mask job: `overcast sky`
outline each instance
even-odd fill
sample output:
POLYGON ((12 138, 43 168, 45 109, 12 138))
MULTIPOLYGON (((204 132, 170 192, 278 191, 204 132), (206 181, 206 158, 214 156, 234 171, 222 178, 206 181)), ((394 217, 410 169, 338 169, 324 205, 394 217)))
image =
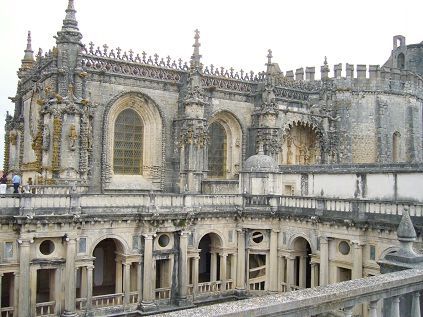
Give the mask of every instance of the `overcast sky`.
MULTIPOLYGON (((311 0, 263 0, 259 1, 241 0, 156 0, 152 1, 134 0, 107 1, 103 0, 75 0, 76 15, 85 45, 91 41, 100 46, 107 43, 110 48, 120 47, 124 50, 133 49, 136 53, 145 51, 149 54, 157 53, 163 57, 168 56, 188 60, 192 53, 193 35, 196 28, 200 30, 201 54, 205 65, 211 64, 238 69, 260 71, 264 70, 268 48, 272 48, 274 59, 283 71, 314 65, 318 70, 326 55, 332 72, 334 63, 371 64, 383 64, 390 55, 393 35, 401 34, 406 36, 407 44, 422 42, 423 38, 423 0, 381 1, 377 0, 327 0, 323 1, 311 0)), ((13 105, 8 97, 15 95, 18 79, 16 75, 26 46, 27 31, 31 29, 33 50, 37 53, 39 46, 45 51, 56 45, 53 37, 61 26, 68 0, 0 0, 0 38, 1 42, 0 75, 0 162, 3 162, 4 119, 6 111, 13 113, 13 105)))

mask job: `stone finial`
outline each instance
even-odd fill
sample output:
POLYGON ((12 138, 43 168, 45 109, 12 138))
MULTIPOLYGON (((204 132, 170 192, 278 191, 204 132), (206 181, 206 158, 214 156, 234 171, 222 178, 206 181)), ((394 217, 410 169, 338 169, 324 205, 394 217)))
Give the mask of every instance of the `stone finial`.
POLYGON ((195 41, 193 45, 194 49, 193 54, 191 58, 191 67, 195 68, 199 68, 201 65, 200 61, 202 56, 200 54, 199 49, 201 45, 199 41, 200 37, 200 33, 198 29, 195 30, 195 35, 194 37, 195 41))
POLYGON ((264 155, 264 147, 262 141, 261 143, 260 141, 258 150, 257 154, 260 155, 264 155))
POLYGON ((330 69, 329 68, 327 60, 327 58, 325 55, 324 60, 323 66, 321 66, 321 78, 323 79, 327 79, 329 76, 330 69))
POLYGON ((272 54, 272 50, 270 49, 268 50, 268 54, 267 56, 268 60, 267 65, 271 65, 272 63, 272 59, 273 55, 272 54))
POLYGON ((411 219, 409 213, 407 209, 404 209, 403 215, 400 223, 397 230, 397 236, 399 241, 402 242, 406 242, 415 241, 416 237, 416 233, 411 219))
POLYGON ((25 52, 24 57, 21 61, 21 66, 18 72, 18 77, 21 78, 26 75, 26 71, 27 71, 33 67, 35 61, 31 43, 31 33, 32 32, 28 31, 27 41, 27 45, 25 50, 23 51, 25 52))
POLYGON ((62 29, 58 33, 57 38, 56 36, 57 43, 73 43, 81 45, 82 34, 79 32, 78 25, 75 14, 77 13, 74 7, 74 0, 68 0, 68 5, 66 11, 65 9, 66 15, 63 21, 62 29))
POLYGON ((64 20, 63 21, 63 25, 62 30, 64 29, 68 29, 78 30, 77 22, 76 17, 75 15, 76 11, 74 7, 74 0, 68 0, 68 6, 65 12, 66 12, 66 15, 64 20))
POLYGON ((34 51, 32 50, 31 37, 31 31, 28 31, 27 41, 27 45, 25 51, 24 59, 22 60, 29 61, 34 61, 34 54, 33 56, 34 51))

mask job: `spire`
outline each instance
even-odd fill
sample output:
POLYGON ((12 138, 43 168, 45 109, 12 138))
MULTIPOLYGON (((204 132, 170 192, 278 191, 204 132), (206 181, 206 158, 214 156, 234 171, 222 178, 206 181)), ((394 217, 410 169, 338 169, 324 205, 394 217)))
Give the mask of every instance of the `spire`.
POLYGON ((25 51, 24 50, 25 54, 23 60, 24 61, 34 61, 34 57, 33 55, 34 51, 32 50, 31 39, 31 31, 28 31, 27 41, 27 45, 25 51))
POLYGON ((75 15, 76 11, 74 7, 74 0, 69 0, 68 2, 68 6, 65 12, 66 12, 66 16, 64 20, 63 21, 62 31, 68 30, 79 31, 78 26, 77 20, 75 15))
POLYGON ((268 49, 267 62, 265 65, 267 66, 267 72, 266 70, 267 75, 270 75, 272 71, 272 59, 273 55, 272 54, 272 50, 270 49, 268 49))
POLYGON ((68 5, 66 11, 65 9, 66 15, 63 21, 62 29, 58 33, 57 38, 56 36, 57 43, 72 43, 81 44, 80 41, 82 39, 82 35, 79 31, 78 27, 78 23, 76 19, 76 11, 74 7, 74 0, 68 0, 68 5))
POLYGON ((327 58, 325 55, 324 60, 323 66, 321 66, 321 78, 323 79, 327 79, 329 76, 330 69, 329 68, 327 60, 327 58))
POLYGON ((19 78, 21 78, 25 75, 27 71, 31 69, 35 61, 34 58, 31 42, 31 33, 32 32, 28 31, 27 41, 27 45, 25 50, 24 51, 25 53, 23 58, 21 61, 21 66, 17 74, 19 78))
POLYGON ((195 41, 193 45, 194 49, 193 54, 191 58, 191 68, 199 69, 202 66, 200 62, 201 57, 202 57, 199 52, 199 48, 201 45, 199 42, 200 37, 200 33, 198 29, 195 30, 195 35, 194 37, 195 41))

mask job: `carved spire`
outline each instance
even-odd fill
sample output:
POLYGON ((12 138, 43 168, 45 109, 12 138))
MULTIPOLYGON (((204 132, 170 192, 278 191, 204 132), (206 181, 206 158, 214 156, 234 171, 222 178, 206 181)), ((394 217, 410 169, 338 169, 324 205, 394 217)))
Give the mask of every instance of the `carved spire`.
POLYGON ((323 79, 327 79, 329 76, 330 69, 329 68, 327 60, 327 58, 325 55, 324 60, 323 66, 321 66, 321 78, 323 79))
POLYGON ((34 51, 32 50, 31 39, 31 31, 28 31, 27 41, 27 45, 25 51, 24 50, 25 54, 23 60, 26 61, 34 61, 34 54, 33 56, 34 51))
POLYGON ((56 36, 57 43, 74 43, 81 44, 80 41, 82 39, 82 35, 79 31, 78 27, 78 23, 75 16, 76 12, 74 5, 74 0, 68 0, 68 5, 66 11, 65 9, 66 15, 63 21, 62 29, 58 33, 57 38, 56 36))
POLYGON ((21 61, 21 67, 18 72, 18 78, 22 78, 27 70, 31 69, 34 63, 34 57, 31 42, 31 33, 32 32, 28 31, 27 41, 27 45, 25 50, 23 51, 25 52, 24 57, 21 61))
POLYGON ((198 29, 195 30, 195 35, 194 37, 195 41, 193 45, 194 49, 193 54, 191 58, 191 68, 196 70, 200 70, 202 66, 200 61, 202 56, 201 56, 199 52, 199 48, 201 45, 199 42, 200 37, 200 33, 198 29))
POLYGON ((272 60, 273 55, 272 54, 272 50, 270 49, 269 48, 267 58, 268 60, 266 65, 267 67, 267 74, 269 75, 271 74, 272 60))

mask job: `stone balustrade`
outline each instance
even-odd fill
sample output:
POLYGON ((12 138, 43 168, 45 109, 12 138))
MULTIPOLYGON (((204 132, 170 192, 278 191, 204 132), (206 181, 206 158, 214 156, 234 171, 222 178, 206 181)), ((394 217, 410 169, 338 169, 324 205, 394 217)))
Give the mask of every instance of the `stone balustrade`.
POLYGON ((79 190, 70 190, 66 193, 36 195, 31 192, 22 194, 8 194, 0 197, 0 208, 2 216, 25 216, 29 218, 38 215, 89 214, 95 214, 100 211, 104 214, 115 213, 117 208, 124 213, 136 213, 167 214, 192 212, 196 213, 207 212, 238 212, 259 211, 286 214, 292 212, 320 216, 326 213, 336 213, 339 217, 365 219, 370 217, 376 219, 387 216, 401 216, 406 208, 409 212, 410 216, 419 217, 423 216, 423 204, 415 202, 399 201, 385 201, 361 199, 340 199, 321 197, 287 196, 269 195, 239 195, 221 194, 217 195, 148 193, 140 194, 93 194, 83 193, 79 190))
MULTIPOLYGON (((234 316, 289 316, 293 317, 310 316, 342 310, 344 317, 351 317, 354 306, 365 303, 369 303, 369 316, 375 317, 382 316, 380 306, 384 299, 392 299, 391 317, 399 317, 399 306, 404 294, 419 294, 423 288, 423 269, 411 269, 362 279, 358 279, 316 288, 306 289, 285 293, 255 297, 244 300, 213 305, 162 314, 156 316, 168 317, 221 316, 229 317, 234 316)), ((411 307, 407 307, 414 317, 420 317, 420 307, 419 296, 413 296, 411 307)))

